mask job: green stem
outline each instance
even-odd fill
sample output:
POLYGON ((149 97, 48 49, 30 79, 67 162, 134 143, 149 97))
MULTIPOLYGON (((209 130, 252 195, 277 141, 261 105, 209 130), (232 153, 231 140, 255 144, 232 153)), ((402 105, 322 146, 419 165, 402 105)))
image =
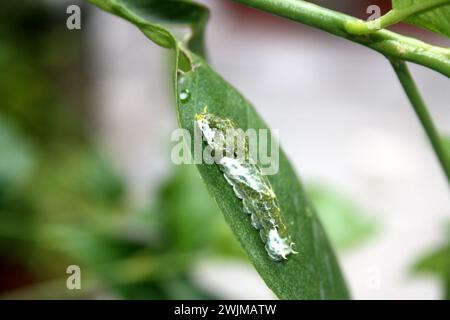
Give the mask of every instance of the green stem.
POLYGON ((351 33, 346 29, 346 25, 351 21, 363 21, 353 17, 327 9, 305 1, 297 0, 234 0, 237 2, 293 20, 328 32, 335 35, 363 45, 371 48, 391 58, 409 61, 428 67, 450 77, 450 50, 445 48, 433 46, 413 38, 403 36, 387 30, 381 30, 365 35, 356 35, 351 33))
POLYGON ((431 117, 414 81, 404 61, 392 60, 391 63, 395 71, 412 106, 424 129, 447 178, 447 179, 450 184, 450 159, 449 159, 445 149, 431 117))
POLYGON ((374 20, 370 21, 355 20, 347 22, 345 27, 348 32, 352 34, 359 35, 368 34, 395 24, 399 22, 403 21, 409 17, 447 4, 450 4, 450 0, 430 0, 416 3, 404 8, 394 8, 384 15, 374 20))

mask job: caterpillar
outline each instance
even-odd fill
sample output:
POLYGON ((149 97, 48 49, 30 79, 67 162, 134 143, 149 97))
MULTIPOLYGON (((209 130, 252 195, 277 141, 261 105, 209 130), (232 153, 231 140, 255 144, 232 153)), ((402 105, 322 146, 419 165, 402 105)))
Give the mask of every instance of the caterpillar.
POLYGON ((235 145, 243 150, 244 157, 237 157, 236 150, 230 149, 228 145, 224 145, 227 133, 238 129, 231 119, 223 118, 207 112, 207 106, 202 112, 195 115, 195 125, 200 131, 207 144, 215 153, 216 162, 228 184, 232 186, 235 195, 242 201, 243 211, 251 216, 251 225, 258 230, 268 256, 275 261, 287 260, 289 255, 298 253, 292 249, 294 245, 288 232, 277 198, 267 177, 262 174, 257 164, 252 159, 248 149, 248 141, 245 136, 237 136, 234 141, 235 145))

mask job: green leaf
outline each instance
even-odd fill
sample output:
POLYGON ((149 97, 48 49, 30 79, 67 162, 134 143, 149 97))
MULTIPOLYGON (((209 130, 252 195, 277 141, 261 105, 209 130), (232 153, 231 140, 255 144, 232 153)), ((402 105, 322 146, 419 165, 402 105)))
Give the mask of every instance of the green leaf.
POLYGON ((307 187, 307 192, 318 213, 320 219, 334 246, 339 249, 347 249, 358 245, 363 241, 373 235, 376 230, 376 224, 358 207, 349 199, 333 188, 316 185, 307 187))
MULTIPOLYGON (((202 164, 197 167, 211 195, 217 203, 230 227, 240 242, 258 272, 266 283, 280 299, 345 299, 349 297, 345 283, 333 251, 322 227, 314 211, 308 201, 295 172, 291 166, 284 153, 280 150, 279 170, 277 174, 268 177, 278 198, 287 225, 293 240, 296 244, 295 248, 300 254, 290 256, 288 260, 283 262, 274 262, 268 257, 258 232, 251 226, 250 217, 243 212, 242 202, 236 197, 217 166, 202 164)), ((165 34, 167 39, 172 39, 169 47, 175 50, 175 66, 179 66, 175 76, 175 91, 177 95, 177 115, 180 126, 186 129, 194 136, 194 116, 208 106, 211 112, 223 117, 231 118, 243 131, 249 128, 260 129, 268 128, 252 106, 230 85, 211 69, 205 61, 182 46, 168 30, 158 26, 158 30, 165 34), (178 99, 178 95, 184 90, 190 91, 190 99, 178 99), (183 60, 191 64, 179 63, 183 60)), ((144 18, 152 16, 151 8, 134 10, 140 1, 110 0, 100 2, 117 6, 113 8, 105 6, 101 6, 127 19, 136 24, 155 42, 162 45, 159 38, 145 32, 157 26, 144 18)), ((173 6, 186 1, 171 1, 173 6)), ((161 0, 151 2, 155 5, 167 1, 161 0)), ((196 228, 203 228, 201 224, 196 228)), ((100 0, 93 1, 98 4, 100 0)))
MULTIPOLYGON (((421 13, 408 17, 405 21, 411 24, 430 30, 448 37, 450 37, 450 3, 443 5, 421 13)), ((426 2, 428 2, 431 0, 392 0, 392 5, 394 9, 403 9, 415 4, 426 2)))
POLYGON ((191 66, 189 59, 189 55, 185 52, 184 45, 192 51, 201 56, 205 57, 204 40, 204 28, 209 16, 208 9, 200 4, 185 0, 86 0, 92 3, 103 9, 119 16, 133 23, 151 40, 162 47, 167 48, 174 49, 176 53, 177 67, 185 71, 189 71, 191 66), (167 22, 172 26, 189 26, 191 31, 190 36, 183 41, 179 41, 167 28, 167 22))
POLYGON ((421 258, 417 261, 413 267, 413 273, 426 273, 431 274, 439 278, 442 284, 445 299, 450 299, 450 225, 449 223, 447 234, 447 243, 427 253, 421 258))
MULTIPOLYGON (((333 252, 322 228, 304 193, 295 173, 284 153, 280 150, 280 164, 279 173, 268 177, 279 200, 288 227, 299 254, 293 255, 286 262, 274 262, 268 257, 258 232, 251 226, 250 217, 243 212, 242 202, 236 196, 216 165, 199 164, 198 168, 209 191, 218 204, 231 228, 244 248, 255 267, 270 288, 282 299, 335 299, 348 297, 346 287, 333 252)), ((247 128, 262 129, 269 128, 250 104, 232 87, 211 69, 206 62, 193 55, 193 61, 198 66, 195 70, 183 75, 183 83, 177 89, 177 93, 188 89, 192 97, 185 103, 178 101, 177 107, 180 124, 194 136, 194 116, 208 106, 209 111, 219 116, 232 119, 244 132, 247 128)))
POLYGON ((418 272, 431 273, 437 275, 441 277, 448 277, 450 281, 450 245, 447 245, 429 253, 421 259, 419 261, 414 267, 414 271, 418 272))

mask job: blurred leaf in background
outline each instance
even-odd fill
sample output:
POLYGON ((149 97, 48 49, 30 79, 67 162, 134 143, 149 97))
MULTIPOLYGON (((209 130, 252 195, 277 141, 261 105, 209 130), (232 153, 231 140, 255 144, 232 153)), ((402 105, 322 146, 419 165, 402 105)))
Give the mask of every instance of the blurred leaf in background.
POLYGON ((307 192, 318 213, 319 218, 323 225, 333 245, 338 249, 343 250, 352 248, 357 246, 374 235, 377 229, 377 224, 360 208, 350 199, 332 187, 318 184, 313 184, 307 187, 307 192))
POLYGON ((413 268, 413 274, 430 274, 438 278, 442 284, 443 292, 443 299, 450 299, 450 222, 447 227, 446 238, 447 238, 446 243, 436 249, 432 250, 426 254, 416 262, 413 268))
MULTIPOLYGON (((65 266, 75 263, 79 265, 85 274, 85 294, 92 295, 100 289, 115 297, 134 299, 177 299, 216 298, 211 293, 207 293, 193 283, 189 275, 198 260, 211 255, 232 258, 242 259, 244 255, 213 203, 194 168, 186 166, 176 169, 173 177, 161 188, 155 204, 148 209, 137 212, 128 212, 122 207, 112 202, 110 206, 100 202, 96 191, 87 203, 85 191, 93 189, 79 187, 79 179, 88 179, 92 175, 90 170, 78 170, 76 175, 71 173, 65 177, 66 192, 60 192, 57 183, 48 183, 49 188, 43 188, 37 198, 49 200, 40 202, 37 207, 41 206, 39 216, 40 220, 33 223, 33 234, 18 235, 34 246, 35 250, 31 264, 40 266, 39 270, 53 276, 46 282, 54 292, 54 297, 65 296, 73 297, 64 288, 64 276, 65 266), (63 210, 63 205, 71 200, 69 208, 57 214, 59 206, 63 210), (62 278, 57 287, 54 280, 58 276, 62 278)), ((36 292, 36 288, 30 286, 19 297, 29 297, 30 293, 36 292)), ((97 176, 98 181, 111 181, 110 174, 97 176)), ((39 294, 48 287, 41 282, 37 284, 39 294)), ((12 228, 20 233, 20 222, 15 216, 17 225, 12 228)), ((55 176, 47 172, 49 179, 58 178, 58 169, 55 176)), ((100 172, 107 172, 104 167, 100 172)), ((11 296, 17 297, 17 292, 11 296)))

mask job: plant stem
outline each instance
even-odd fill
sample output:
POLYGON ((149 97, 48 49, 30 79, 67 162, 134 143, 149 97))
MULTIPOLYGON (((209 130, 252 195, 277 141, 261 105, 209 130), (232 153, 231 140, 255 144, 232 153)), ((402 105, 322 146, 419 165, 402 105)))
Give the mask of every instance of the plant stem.
POLYGON ((447 154, 440 137, 436 129, 432 119, 413 79, 404 61, 392 60, 391 63, 410 102, 426 133, 438 159, 450 185, 450 160, 447 154))
POLYGON ((234 1, 296 21, 328 32, 335 35, 363 45, 371 48, 393 59, 406 60, 431 68, 450 78, 450 49, 433 46, 413 38, 400 35, 396 33, 385 30, 381 30, 364 35, 356 35, 351 33, 346 29, 346 25, 351 21, 363 21, 347 15, 327 9, 305 1, 297 0, 234 0, 234 1))
POLYGON ((387 13, 379 18, 371 21, 354 20, 346 22, 346 30, 351 33, 357 35, 361 35, 371 33, 383 28, 387 27, 402 21, 413 15, 421 13, 447 4, 450 4, 450 0, 427 0, 429 1, 418 2, 404 8, 395 8, 391 10, 387 13))

